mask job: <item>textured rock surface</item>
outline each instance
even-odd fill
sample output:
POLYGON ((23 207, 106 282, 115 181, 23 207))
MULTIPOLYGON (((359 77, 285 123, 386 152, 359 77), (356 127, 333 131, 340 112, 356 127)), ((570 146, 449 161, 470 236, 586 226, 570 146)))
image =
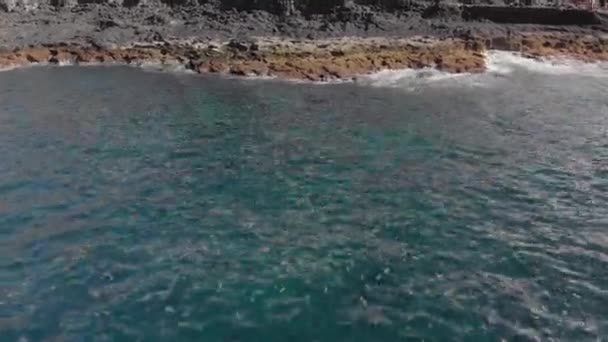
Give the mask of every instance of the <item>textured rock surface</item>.
MULTIPOLYGON (((49 0, 0 0, 0 6, 6 10, 13 10, 19 7, 33 9, 40 6, 67 7, 88 3, 107 4, 113 3, 129 7, 142 4, 146 4, 163 3, 170 6, 181 6, 185 5, 194 6, 209 4, 216 5, 223 9, 250 10, 262 10, 280 14, 290 14, 300 11, 311 14, 316 13, 326 13, 337 7, 344 7, 353 4, 377 6, 379 8, 392 9, 408 7, 411 2, 410 0, 156 0, 49 0), (22 2, 28 2, 27 6, 22 2)), ((424 0, 417 0, 423 3, 424 0)))
POLYGON ((302 79, 314 81, 325 81, 335 79, 349 79, 360 75, 385 69, 418 68, 431 67, 454 73, 485 71, 484 51, 489 48, 494 49, 517 51, 530 58, 571 57, 591 62, 598 61, 608 61, 608 40, 590 36, 585 37, 559 34, 522 34, 509 37, 490 37, 486 39, 454 39, 438 40, 422 38, 408 39, 389 39, 385 38, 367 39, 338 39, 311 41, 289 40, 270 38, 247 41, 206 42, 184 41, 167 42, 150 45, 136 45, 125 47, 102 47, 94 45, 77 45, 61 44, 53 46, 18 48, 0 52, 0 68, 4 69, 35 64, 81 64, 98 63, 180 65, 199 73, 222 73, 243 76, 274 76, 291 79, 302 79))
MULTIPOLYGON (((39 63, 142 63, 179 64, 198 72, 221 72, 243 75, 253 74, 315 80, 345 78, 382 69, 434 67, 451 72, 478 72, 484 69, 482 52, 484 48, 516 50, 531 58, 564 55, 590 61, 606 60, 606 47, 603 38, 608 30, 608 21, 603 14, 582 11, 529 8, 464 7, 453 1, 411 0, 0 0, 0 8, 8 12, 0 14, 0 66, 7 67, 39 63), (427 37, 426 41, 413 37, 427 37)), ((504 0, 490 0, 485 3, 500 3, 504 0)))
POLYGON ((553 30, 579 34, 595 34, 607 31, 608 21, 598 15, 585 12, 530 9, 518 9, 515 16, 508 10, 462 8, 442 2, 438 5, 426 0, 316 0, 60 0, 0 0, 4 8, 13 11, 0 15, 0 47, 18 47, 33 44, 50 44, 60 42, 83 44, 93 40, 101 44, 125 45, 134 42, 151 42, 172 39, 196 38, 225 39, 236 37, 271 36, 313 39, 353 36, 366 37, 408 37, 426 35, 438 38, 500 35, 509 32, 529 32, 553 30), (541 18, 552 26, 536 24, 533 18, 541 18), (528 17, 532 23, 521 24, 519 19, 528 17))
POLYGON ((577 9, 539 8, 477 6, 475 7, 465 7, 463 11, 463 18, 467 20, 488 20, 500 23, 532 23, 546 25, 596 25, 601 23, 599 18, 593 13, 585 10, 577 9))

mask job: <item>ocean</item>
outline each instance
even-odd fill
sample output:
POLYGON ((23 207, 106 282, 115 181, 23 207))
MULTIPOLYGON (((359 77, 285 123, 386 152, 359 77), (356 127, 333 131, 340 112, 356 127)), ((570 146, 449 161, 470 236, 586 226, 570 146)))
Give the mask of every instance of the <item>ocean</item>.
POLYGON ((475 75, 450 75, 431 70, 387 71, 345 83, 315 84, 267 79, 238 79, 121 67, 38 67, 0 72, 0 341, 552 341, 597 341, 608 335, 608 66, 597 64, 535 62, 504 53, 491 53, 488 73, 475 75))

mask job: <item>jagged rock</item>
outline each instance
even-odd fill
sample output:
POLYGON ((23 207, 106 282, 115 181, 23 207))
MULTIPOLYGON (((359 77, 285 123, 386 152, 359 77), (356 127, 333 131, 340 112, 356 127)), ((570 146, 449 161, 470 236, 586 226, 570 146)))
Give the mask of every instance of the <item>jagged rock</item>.
POLYGON ((13 11, 15 8, 17 3, 16 0, 0 0, 0 9, 4 11, 9 12, 13 11))
POLYGON ((59 7, 72 8, 78 5, 78 1, 76 0, 51 0, 50 4, 54 7, 59 7))
POLYGON ((144 19, 144 23, 148 25, 162 25, 166 24, 171 20, 165 16, 158 14, 153 14, 144 19))
POLYGON ((253 42, 249 41, 245 41, 236 39, 233 39, 226 45, 230 48, 237 51, 243 52, 250 51, 254 51, 258 49, 258 45, 253 42))
POLYGON ((291 15, 300 12, 307 14, 315 14, 328 13, 334 8, 343 6, 345 0, 220 0, 221 4, 224 9, 231 8, 247 11, 256 10, 262 10, 277 14, 286 15, 291 15))
POLYGON ((98 21, 98 24, 97 24, 100 30, 103 30, 114 27, 120 27, 121 25, 122 24, 114 20, 108 19, 103 19, 98 21))
POLYGON ((37 9, 41 3, 37 0, 0 0, 0 9, 7 12, 18 11, 24 10, 22 11, 31 11, 37 9))
MULTIPOLYGON (((148 62, 164 64, 179 63, 192 70, 203 72, 231 73, 238 75, 263 75, 312 80, 347 79, 362 74, 388 69, 435 67, 448 72, 481 72, 485 70, 484 45, 482 40, 449 39, 445 40, 359 39, 347 41, 337 39, 318 43, 303 41, 290 41, 280 40, 255 42, 257 46, 254 52, 250 41, 234 41, 217 46, 210 44, 206 46, 165 43, 161 45, 149 45, 141 47, 119 47, 83 46, 63 44, 0 51, 0 68, 27 65, 33 63, 76 63, 107 62, 129 64, 148 62), (206 50, 214 52, 207 55, 206 50)), ((608 42, 594 37, 551 34, 538 35, 520 34, 505 37, 503 42, 496 38, 491 41, 506 48, 518 46, 524 56, 531 58, 545 58, 555 56, 565 56, 587 61, 608 61, 608 42)))
POLYGON ((296 13, 296 4, 295 0, 276 0, 276 10, 279 14, 286 15, 288 16, 296 13))

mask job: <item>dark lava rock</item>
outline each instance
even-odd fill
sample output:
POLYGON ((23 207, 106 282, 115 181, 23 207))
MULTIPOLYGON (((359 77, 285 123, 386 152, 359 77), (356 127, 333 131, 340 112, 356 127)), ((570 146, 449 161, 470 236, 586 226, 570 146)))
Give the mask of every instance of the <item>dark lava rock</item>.
POLYGON ((238 51, 245 52, 251 50, 252 46, 258 46, 254 43, 249 41, 245 41, 234 39, 233 39, 226 45, 230 48, 238 51))

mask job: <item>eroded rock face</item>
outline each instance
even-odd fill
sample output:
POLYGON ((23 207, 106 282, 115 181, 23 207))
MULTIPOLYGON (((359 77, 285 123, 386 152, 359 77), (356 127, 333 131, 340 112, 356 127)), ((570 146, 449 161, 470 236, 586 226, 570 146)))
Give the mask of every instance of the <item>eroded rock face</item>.
POLYGON ((409 0, 358 0, 357 3, 364 5, 375 6, 379 8, 385 9, 387 10, 406 9, 410 8, 413 1, 409 0))
MULTIPOLYGON (((279 14, 290 15, 299 12, 307 14, 316 14, 327 13, 336 8, 348 6, 350 4, 356 4, 374 6, 378 8, 389 9, 405 8, 409 6, 413 0, 159 0, 155 2, 171 6, 196 5, 211 4, 216 5, 222 9, 232 9, 248 11, 253 10, 261 10, 279 14)), ((34 9, 40 6, 71 7, 80 4, 92 3, 105 4, 116 4, 131 7, 140 3, 153 3, 153 0, 51 0, 0 0, 0 9, 7 11, 12 11, 19 8, 28 9, 34 9)))
POLYGON ((299 11, 314 13, 328 12, 333 7, 344 5, 344 0, 156 0, 60 0, 0 0, 0 10, 8 11, 12 11, 20 9, 28 10, 32 10, 41 6, 66 7, 72 7, 81 4, 97 3, 98 4, 115 4, 120 6, 131 7, 143 3, 152 3, 164 4, 170 6, 198 5, 211 4, 216 5, 222 9, 232 9, 248 11, 253 10, 261 10, 279 14, 291 15, 299 11))
POLYGON ((299 12, 306 14, 321 14, 330 12, 332 9, 344 6, 346 0, 220 0, 221 7, 224 9, 234 8, 233 9, 248 11, 253 10, 262 10, 277 14, 290 15, 299 12))
POLYGON ((593 12, 582 9, 539 8, 514 7, 476 6, 474 7, 465 7, 462 14, 465 20, 489 20, 496 23, 512 23, 523 24, 527 23, 543 25, 595 25, 600 24, 600 20, 593 12))
POLYGON ((38 8, 40 4, 40 0, 0 0, 0 10, 9 12, 17 10, 21 10, 30 11, 34 10, 38 8))

